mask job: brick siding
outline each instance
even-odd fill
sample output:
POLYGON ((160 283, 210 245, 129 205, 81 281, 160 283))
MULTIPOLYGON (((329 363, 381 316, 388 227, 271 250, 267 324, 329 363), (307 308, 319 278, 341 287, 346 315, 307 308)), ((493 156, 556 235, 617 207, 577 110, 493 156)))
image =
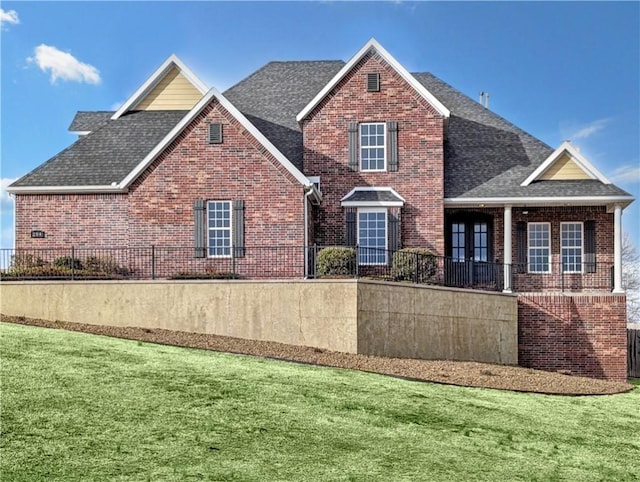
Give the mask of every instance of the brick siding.
POLYGON ((342 245, 345 241, 345 213, 339 201, 355 187, 366 186, 393 187, 406 201, 402 211, 401 241, 404 247, 428 247, 440 255, 444 254, 443 163, 443 118, 390 66, 377 54, 368 54, 334 88, 303 122, 304 156, 305 175, 320 176, 323 195, 323 202, 316 212, 315 242, 321 245, 342 245), (372 172, 350 171, 348 167, 348 126, 350 122, 381 122, 398 121, 398 172, 372 172), (380 72, 380 92, 366 92, 366 73, 380 72))
MULTIPOLYGON (((245 247, 273 246, 302 246, 304 242, 304 193, 302 185, 223 108, 214 100, 164 151, 131 186, 127 194, 37 195, 16 195, 16 246, 21 249, 40 248, 95 247, 194 246, 194 203, 195 199, 216 200, 244 200, 245 247), (208 144, 208 127, 209 123, 223 123, 223 144, 208 144), (46 239, 30 239, 30 230, 45 230, 46 239)), ((229 264, 224 260, 206 259, 201 262, 212 267, 229 264)))
POLYGON ((590 295, 531 294, 518 296, 518 330, 519 362, 521 366, 552 371, 566 370, 575 375, 616 380, 627 380, 626 296, 622 295, 590 295))

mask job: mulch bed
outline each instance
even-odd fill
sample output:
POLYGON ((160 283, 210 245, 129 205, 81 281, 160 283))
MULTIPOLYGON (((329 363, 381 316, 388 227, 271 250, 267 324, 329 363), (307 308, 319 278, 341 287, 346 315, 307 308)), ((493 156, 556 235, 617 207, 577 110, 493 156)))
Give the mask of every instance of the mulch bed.
POLYGON ((132 327, 119 327, 43 320, 1 315, 0 321, 4 322, 67 330, 168 345, 179 346, 269 358, 315 365, 360 370, 415 380, 463 386, 557 395, 604 395, 626 392, 634 388, 632 384, 574 376, 519 367, 472 362, 389 358, 336 352, 317 348, 243 339, 214 335, 132 327))

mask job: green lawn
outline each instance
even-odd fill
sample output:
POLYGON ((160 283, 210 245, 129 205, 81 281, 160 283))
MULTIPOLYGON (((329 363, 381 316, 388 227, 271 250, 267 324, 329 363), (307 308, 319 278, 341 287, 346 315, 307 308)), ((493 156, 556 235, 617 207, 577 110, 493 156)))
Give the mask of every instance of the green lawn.
POLYGON ((640 387, 626 394, 601 397, 563 397, 525 394, 420 383, 359 372, 309 366, 60 331, 0 323, 0 346, 2 391, 0 481, 188 480, 379 480, 383 481, 418 480, 640 480, 640 387))

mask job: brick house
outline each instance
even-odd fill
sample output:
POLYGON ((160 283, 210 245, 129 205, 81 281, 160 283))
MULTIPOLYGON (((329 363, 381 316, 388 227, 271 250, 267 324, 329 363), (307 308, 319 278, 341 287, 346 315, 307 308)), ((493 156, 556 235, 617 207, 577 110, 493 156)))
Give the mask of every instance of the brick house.
MULTIPOLYGON (((269 246, 303 248, 313 245, 358 245, 362 268, 390 264, 392 252, 405 247, 424 247, 446 260, 447 271, 471 285, 489 264, 503 291, 519 293, 519 357, 521 365, 615 379, 626 379, 625 299, 621 276, 621 214, 634 198, 610 182, 567 141, 554 150, 429 73, 410 73, 373 39, 347 61, 271 62, 223 93, 207 88, 176 56, 170 56, 116 112, 78 112, 69 129, 80 136, 73 145, 12 184, 8 190, 15 196, 16 249, 172 246, 190 247, 192 257, 204 266, 240 260, 256 272, 287 276, 293 272, 277 270, 288 263, 273 263, 252 255, 253 249, 269 246), (31 237, 35 230, 45 237, 31 237)), ((302 249, 290 259, 296 276, 310 275, 312 262, 302 249)))

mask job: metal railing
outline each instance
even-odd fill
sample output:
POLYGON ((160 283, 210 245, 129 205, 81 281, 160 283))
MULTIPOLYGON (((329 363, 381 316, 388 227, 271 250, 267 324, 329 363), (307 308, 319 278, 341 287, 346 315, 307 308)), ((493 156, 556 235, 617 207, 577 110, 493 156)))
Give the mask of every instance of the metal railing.
POLYGON ((66 248, 0 250, 0 279, 7 281, 59 279, 73 280, 111 279, 257 279, 346 278, 361 278, 496 291, 502 291, 506 286, 517 292, 559 291, 564 292, 595 291, 610 291, 612 287, 612 267, 610 263, 584 263, 580 272, 569 273, 561 264, 550 264, 550 272, 531 273, 528 266, 516 265, 506 267, 501 263, 456 259, 429 254, 423 250, 401 250, 393 252, 378 248, 322 246, 262 246, 231 249, 230 253, 239 253, 243 256, 213 257, 203 256, 192 247, 149 246, 145 247, 101 248, 72 247, 66 248))

